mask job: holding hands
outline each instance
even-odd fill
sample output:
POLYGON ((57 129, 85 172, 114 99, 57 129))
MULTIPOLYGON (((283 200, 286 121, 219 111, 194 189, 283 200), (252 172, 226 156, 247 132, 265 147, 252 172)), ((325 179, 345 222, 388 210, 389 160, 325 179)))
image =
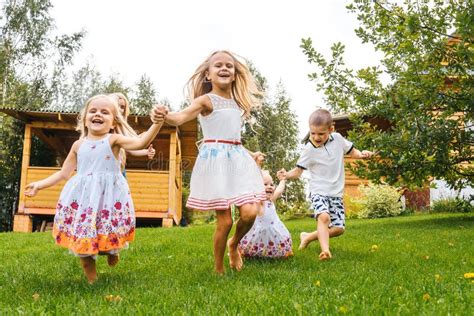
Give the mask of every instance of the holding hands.
POLYGON ((285 180, 287 180, 288 174, 288 173, 284 168, 282 169, 277 172, 277 176, 280 181, 285 180))
POLYGON ((251 153, 252 158, 253 158, 258 166, 261 167, 265 159, 265 155, 262 153, 258 151, 257 152, 251 153))
POLYGON ((361 158, 364 159, 370 158, 374 153, 372 151, 364 150, 362 151, 361 152, 361 158))
POLYGON ((151 120, 154 124, 158 124, 164 122, 169 111, 169 109, 168 107, 164 105, 159 104, 154 106, 150 113, 150 116, 151 120))

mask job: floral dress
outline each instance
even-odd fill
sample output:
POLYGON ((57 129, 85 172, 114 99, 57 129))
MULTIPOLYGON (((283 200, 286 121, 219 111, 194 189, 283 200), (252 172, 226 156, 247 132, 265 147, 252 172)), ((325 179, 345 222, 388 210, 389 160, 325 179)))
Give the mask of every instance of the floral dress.
POLYGON ((278 216, 276 212, 274 203, 268 199, 265 203, 264 214, 261 216, 257 216, 253 226, 245 236, 241 240, 239 244, 239 250, 242 255, 246 257, 277 258, 287 257, 293 255, 292 248, 292 241, 290 233, 278 216))
POLYGON ((248 152, 240 143, 241 135, 241 109, 233 99, 227 99, 214 94, 207 94, 213 106, 213 112, 206 116, 198 116, 204 138, 195 164, 192 172, 190 184, 190 193, 186 207, 201 210, 227 210, 233 205, 240 206, 247 203, 261 202, 266 199, 263 181, 260 170, 255 162, 248 152))
POLYGON ((135 226, 135 213, 128 184, 120 171, 120 162, 115 157, 112 151, 109 140, 109 135, 99 140, 92 140, 84 139, 77 153, 77 174, 67 181, 61 193, 56 209, 53 230, 53 235, 57 244, 68 249, 73 253, 79 256, 95 256, 100 253, 114 254, 124 247, 128 246, 128 242, 134 240, 135 226))

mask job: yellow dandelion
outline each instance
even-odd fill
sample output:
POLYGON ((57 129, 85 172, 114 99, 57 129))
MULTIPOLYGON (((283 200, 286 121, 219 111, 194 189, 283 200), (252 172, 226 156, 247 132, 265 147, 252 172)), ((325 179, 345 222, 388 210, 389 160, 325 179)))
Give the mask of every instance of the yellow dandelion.
POLYGON ((422 257, 424 258, 422 259, 429 260, 430 258, 430 256, 426 255, 422 257))
POLYGON ((464 276, 464 278, 469 279, 470 279, 474 278, 474 273, 465 273, 464 276))
POLYGON ((435 280, 438 282, 440 282, 442 278, 440 274, 435 274, 435 280))
POLYGON ((426 292, 423 296, 423 299, 425 302, 429 300, 430 299, 430 295, 427 293, 426 292))
POLYGON ((340 306, 338 310, 339 312, 344 314, 348 312, 348 308, 345 306, 340 306))
POLYGON ((370 251, 373 252, 377 251, 379 249, 378 245, 374 244, 373 246, 372 244, 370 251))
POLYGON ((39 300, 40 296, 40 294, 36 293, 35 292, 32 296, 33 300, 35 301, 39 300))
POLYGON ((114 296, 112 295, 106 295, 105 298, 106 301, 111 302, 114 300, 114 296))
POLYGON ((318 280, 315 282, 314 283, 315 286, 320 287, 320 281, 318 280))
POLYGON ((451 247, 455 246, 454 245, 454 243, 452 242, 448 242, 448 245, 451 247))
POLYGON ((117 302, 123 301, 122 300, 122 298, 121 297, 117 295, 117 296, 114 297, 114 301, 117 302))

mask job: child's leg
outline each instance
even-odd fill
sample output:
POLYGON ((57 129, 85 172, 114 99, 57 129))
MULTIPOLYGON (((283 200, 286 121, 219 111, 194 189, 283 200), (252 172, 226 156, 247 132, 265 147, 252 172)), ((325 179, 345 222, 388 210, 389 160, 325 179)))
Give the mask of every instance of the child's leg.
POLYGON ((114 266, 118 264, 119 260, 119 253, 115 253, 117 254, 107 254, 107 262, 109 266, 114 266))
POLYGON ((230 266, 238 271, 240 271, 243 265, 243 262, 239 252, 238 251, 238 245, 240 241, 251 228, 262 204, 258 203, 249 203, 243 205, 239 208, 240 214, 240 218, 237 222, 235 234, 228 240, 230 266))
MULTIPOLYGON (((309 233, 303 231, 300 235, 300 244, 298 249, 302 250, 306 248, 312 241, 318 240, 318 232, 317 230, 309 233)), ((339 227, 330 227, 329 230, 329 236, 330 238, 339 236, 343 234, 344 233, 344 229, 339 227)))
POLYGON ((223 263, 226 246, 227 238, 233 224, 230 210, 226 210, 224 211, 216 211, 217 223, 215 232, 214 237, 214 254, 215 268, 215 272, 219 274, 224 274, 224 263, 223 263))
POLYGON ((325 212, 320 214, 319 215, 317 219, 317 236, 320 244, 321 250, 320 257, 319 255, 320 260, 325 260, 330 258, 331 256, 329 249, 329 231, 330 217, 328 213, 325 212))
POLYGON ((96 262, 91 256, 87 256, 89 257, 81 257, 80 260, 81 265, 83 269, 85 275, 87 279, 90 284, 94 283, 97 279, 96 262))

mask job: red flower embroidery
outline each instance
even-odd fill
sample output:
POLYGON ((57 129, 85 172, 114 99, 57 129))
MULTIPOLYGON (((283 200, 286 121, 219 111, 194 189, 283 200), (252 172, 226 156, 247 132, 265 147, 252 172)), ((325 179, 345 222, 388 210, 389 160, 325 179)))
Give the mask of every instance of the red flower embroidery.
POLYGON ((114 245, 118 245, 118 238, 114 236, 115 237, 111 237, 110 240, 111 244, 114 245))
POLYGON ((73 220, 73 218, 71 217, 67 217, 65 220, 65 224, 71 224, 73 220))
POLYGON ((118 220, 117 219, 113 219, 111 222, 113 227, 119 226, 118 225, 118 220))
POLYGON ((121 203, 122 202, 116 202, 114 205, 115 209, 120 210, 122 206, 121 203))
POLYGON ((130 225, 131 221, 131 218, 127 218, 125 221, 126 226, 127 225, 130 225))
POLYGON ((109 215, 109 211, 105 209, 104 208, 101 212, 101 217, 104 219, 108 219, 109 215))
POLYGON ((86 218, 87 214, 86 213, 82 213, 84 214, 81 214, 80 218, 81 216, 81 222, 84 222, 86 218))
POLYGON ((73 201, 70 205, 71 208, 75 210, 77 210, 79 205, 78 204, 76 201, 73 201))

